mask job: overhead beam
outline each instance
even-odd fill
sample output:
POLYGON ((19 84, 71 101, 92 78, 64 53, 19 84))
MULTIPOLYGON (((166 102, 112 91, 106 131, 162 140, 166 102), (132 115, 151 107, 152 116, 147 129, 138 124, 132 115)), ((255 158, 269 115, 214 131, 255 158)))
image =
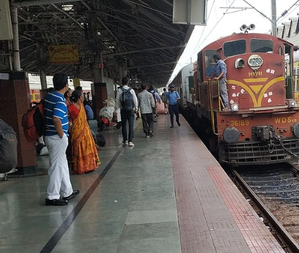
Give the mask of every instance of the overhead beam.
POLYGON ((17 7, 23 7, 34 6, 47 5, 59 3, 64 3, 77 2, 81 0, 36 0, 34 1, 26 1, 14 2, 14 5, 17 7))
MULTIPOLYGON (((109 33, 116 41, 120 41, 118 39, 105 24, 98 16, 97 19, 102 25, 109 33)), ((86 3, 84 1, 80 0, 83 5, 90 11, 92 10, 90 6, 86 3)))
POLYGON ((151 74, 156 74, 154 75, 161 73, 166 73, 174 71, 171 69, 169 70, 160 71, 150 72, 138 73, 135 75, 139 76, 151 74))
POLYGON ((51 4, 54 8, 65 15, 75 23, 83 30, 84 30, 84 27, 75 19, 65 11, 62 10, 54 4, 51 4))
POLYGON ((155 64, 147 65, 140 66, 140 65, 132 67, 126 67, 123 69, 131 69, 138 68, 142 69, 140 68, 151 67, 161 65, 165 65, 178 63, 176 61, 175 62, 171 62, 159 63, 155 64))
POLYGON ((104 54, 103 52, 103 56, 112 56, 123 55, 135 53, 141 53, 151 51, 160 50, 164 50, 176 48, 182 48, 186 46, 187 45, 181 45, 179 46, 175 46, 163 47, 153 48, 137 50, 130 51, 124 52, 114 53, 110 53, 104 54))

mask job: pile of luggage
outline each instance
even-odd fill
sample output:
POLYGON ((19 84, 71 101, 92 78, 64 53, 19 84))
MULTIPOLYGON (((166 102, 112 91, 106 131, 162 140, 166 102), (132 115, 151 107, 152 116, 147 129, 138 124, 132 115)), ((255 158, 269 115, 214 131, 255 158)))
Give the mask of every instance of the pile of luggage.
POLYGON ((6 178, 6 174, 14 169, 17 165, 17 136, 13 128, 0 119, 0 178, 6 178))

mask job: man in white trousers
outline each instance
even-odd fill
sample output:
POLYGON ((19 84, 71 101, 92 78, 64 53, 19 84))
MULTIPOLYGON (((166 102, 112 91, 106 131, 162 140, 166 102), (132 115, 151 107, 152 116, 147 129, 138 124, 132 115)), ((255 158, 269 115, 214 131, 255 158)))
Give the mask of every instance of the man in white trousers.
POLYGON ((49 92, 44 99, 44 111, 46 127, 45 134, 45 142, 49 152, 50 166, 48 171, 49 179, 47 190, 47 197, 45 200, 45 204, 58 206, 67 205, 69 200, 73 198, 81 192, 78 190, 73 190, 70 180, 69 170, 66 155, 66 151, 68 144, 68 130, 69 126, 68 121, 68 113, 66 104, 64 94, 68 89, 68 81, 67 76, 61 73, 58 73, 53 76, 54 91, 49 92), (62 199, 60 198, 60 194, 62 195, 62 199))

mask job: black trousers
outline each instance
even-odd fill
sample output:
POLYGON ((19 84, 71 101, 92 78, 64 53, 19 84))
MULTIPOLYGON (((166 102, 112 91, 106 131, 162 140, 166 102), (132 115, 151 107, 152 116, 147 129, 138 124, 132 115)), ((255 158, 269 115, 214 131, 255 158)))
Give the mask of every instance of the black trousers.
POLYGON ((174 105, 169 105, 169 112, 170 116, 171 126, 173 126, 174 115, 175 113, 176 118, 176 122, 179 123, 179 109, 178 104, 174 105))
POLYGON ((134 120, 135 122, 134 112, 133 110, 127 111, 121 109, 121 115, 122 131, 123 139, 124 141, 128 140, 129 142, 133 142, 132 141, 134 137, 134 120), (129 134, 128 136, 127 129, 127 121, 129 125, 129 134))
POLYGON ((153 132, 153 113, 149 113, 145 114, 141 114, 142 121, 143 125, 143 130, 146 135, 149 135, 150 131, 153 132))

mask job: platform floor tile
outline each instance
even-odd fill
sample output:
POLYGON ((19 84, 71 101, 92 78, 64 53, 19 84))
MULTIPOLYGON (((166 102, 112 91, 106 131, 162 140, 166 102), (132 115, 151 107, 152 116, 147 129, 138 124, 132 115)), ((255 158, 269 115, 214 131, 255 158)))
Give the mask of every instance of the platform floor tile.
POLYGON ((262 222, 249 204, 229 178, 214 158, 207 150, 205 146, 189 128, 186 122, 182 121, 184 127, 180 128, 175 128, 169 135, 171 147, 172 164, 174 175, 174 181, 181 241, 182 253, 223 252, 231 253, 268 252, 284 252, 280 245, 262 222))

